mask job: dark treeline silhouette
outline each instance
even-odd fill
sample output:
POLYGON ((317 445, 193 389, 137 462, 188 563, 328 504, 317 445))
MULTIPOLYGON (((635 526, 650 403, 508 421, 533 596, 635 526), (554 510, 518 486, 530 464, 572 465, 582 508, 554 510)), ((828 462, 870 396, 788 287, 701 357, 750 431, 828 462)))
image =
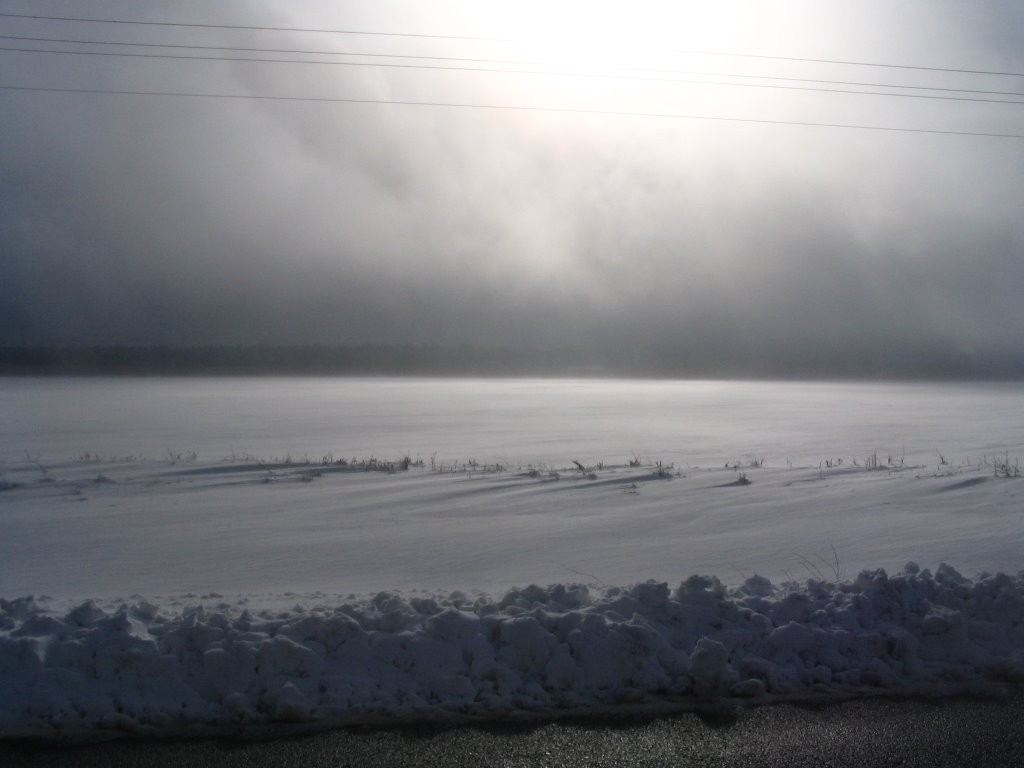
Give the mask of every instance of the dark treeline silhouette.
POLYGON ((115 347, 0 347, 0 373, 28 375, 403 375, 500 375, 521 372, 538 372, 552 367, 558 360, 535 351, 512 353, 502 350, 424 345, 369 345, 331 346, 312 345, 308 346, 220 346, 198 347, 159 346, 115 347))
POLYGON ((572 349, 502 349, 466 345, 356 345, 254 346, 104 346, 82 347, 42 346, 0 347, 0 375, 230 375, 549 376, 688 378, 864 379, 961 379, 1024 380, 1024 359, 1008 359, 1002 355, 977 353, 955 355, 940 347, 916 347, 877 349, 842 349, 830 354, 796 346, 784 352, 733 347, 725 352, 714 344, 692 344, 687 346, 637 347, 628 350, 572 349))

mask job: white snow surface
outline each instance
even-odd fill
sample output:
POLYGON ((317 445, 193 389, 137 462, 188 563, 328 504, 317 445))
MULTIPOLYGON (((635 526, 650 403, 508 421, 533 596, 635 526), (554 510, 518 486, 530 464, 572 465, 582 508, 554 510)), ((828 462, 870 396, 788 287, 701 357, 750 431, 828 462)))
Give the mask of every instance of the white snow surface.
POLYGON ((863 466, 868 457, 850 457, 830 467, 726 467, 661 466, 644 459, 639 467, 587 464, 584 473, 572 466, 414 465, 405 471, 365 471, 365 463, 192 461, 81 461, 8 464, 0 499, 0 596, 46 595, 63 602, 144 594, 150 600, 215 592, 268 600, 283 593, 365 594, 382 590, 479 591, 498 595, 515 585, 582 582, 621 586, 653 579, 674 583, 692 573, 712 573, 726 583, 737 583, 756 573, 778 582, 852 575, 868 567, 896 571, 910 558, 933 568, 946 561, 964 572, 1018 572, 1024 547, 1024 479, 997 477, 991 453, 941 465, 881 460, 877 468, 863 466))
POLYGON ((71 462, 42 469, 29 463, 12 468, 2 498, 1 581, 15 596, 0 601, 0 735, 48 737, 116 732, 177 733, 198 727, 234 729, 284 723, 314 725, 589 712, 739 700, 753 704, 794 697, 966 691, 1024 681, 1024 577, 981 573, 968 579, 946 564, 932 573, 911 563, 885 570, 862 567, 906 552, 951 553, 972 563, 1016 563, 1021 550, 1022 482, 988 463, 931 466, 851 464, 810 468, 618 466, 549 469, 462 465, 442 468, 388 462, 202 463, 186 457, 169 461, 71 462), (632 575, 709 570, 733 563, 731 588, 712 575, 648 581, 632 575), (477 586, 471 593, 435 584, 446 580, 477 586), (555 577, 544 586, 531 585, 530 573, 555 577), (368 585, 390 581, 398 586, 374 593, 368 585))
POLYGON ((287 723, 310 725, 529 715, 847 695, 948 693, 1019 684, 1024 675, 1024 493, 1019 464, 1024 452, 1024 389, 1008 386, 789 385, 695 382, 506 382, 5 380, 0 389, 0 736, 183 732, 287 723))

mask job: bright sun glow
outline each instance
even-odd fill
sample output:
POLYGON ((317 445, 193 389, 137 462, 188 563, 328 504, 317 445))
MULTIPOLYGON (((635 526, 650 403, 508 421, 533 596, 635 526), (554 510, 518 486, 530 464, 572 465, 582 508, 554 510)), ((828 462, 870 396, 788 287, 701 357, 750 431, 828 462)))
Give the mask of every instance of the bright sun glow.
POLYGON ((775 74, 775 63, 757 58, 740 58, 734 54, 768 54, 791 50, 801 40, 804 23, 799 10, 736 0, 717 2, 670 2, 666 0, 641 0, 629 3, 600 0, 549 3, 527 2, 475 4, 460 20, 476 33, 495 40, 480 48, 480 55, 516 61, 516 67, 544 75, 488 81, 488 90, 480 97, 493 99, 498 92, 508 101, 574 109, 650 113, 670 112, 745 117, 755 114, 772 118, 780 116, 778 102, 766 103, 768 94, 747 88, 715 87, 719 82, 746 84, 745 77, 775 74))
POLYGON ((679 51, 729 49, 748 45, 756 39, 761 13, 748 4, 651 0, 627 4, 608 0, 589 2, 575 1, 558 3, 522 3, 492 21, 517 39, 528 43, 547 60, 569 69, 587 70, 642 66, 649 67, 664 66, 665 58, 679 51))
POLYGON ((631 2, 569 0, 557 3, 525 2, 474 5, 472 16, 463 18, 486 35, 508 41, 491 47, 488 54, 500 48, 502 57, 529 62, 550 77, 506 80, 505 98, 572 108, 641 112, 682 112, 747 117, 753 104, 759 104, 765 116, 778 117, 778 106, 763 103, 765 94, 743 88, 712 87, 718 81, 775 73, 772 61, 755 58, 737 58, 734 54, 768 54, 791 50, 805 40, 803 14, 798 9, 734 0, 719 2, 670 2, 666 0, 642 0, 631 2))

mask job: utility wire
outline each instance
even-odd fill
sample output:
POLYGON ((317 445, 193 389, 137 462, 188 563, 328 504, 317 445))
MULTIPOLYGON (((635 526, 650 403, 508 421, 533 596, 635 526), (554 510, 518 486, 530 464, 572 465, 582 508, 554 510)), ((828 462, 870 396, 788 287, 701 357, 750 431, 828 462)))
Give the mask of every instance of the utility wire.
MULTIPOLYGON (((510 43, 521 43, 525 41, 505 38, 414 33, 385 32, 362 30, 242 25, 108 19, 0 12, 0 17, 55 21, 182 28, 223 29, 238 30, 313 33, 451 40, 510 43)), ((696 50, 680 50, 673 53, 705 55, 852 66, 865 66, 896 69, 1016 77, 1024 77, 1024 72, 1000 71, 914 65, 894 63, 751 54, 731 52, 696 50)))
POLYGON ((86 56, 140 58, 166 60, 182 60, 290 64, 423 70, 432 71, 451 71, 572 77, 632 80, 655 82, 829 93, 965 102, 1004 104, 1024 104, 1022 100, 911 93, 899 93, 805 86, 758 83, 747 83, 656 77, 647 77, 579 72, 561 72, 470 66, 407 64, 400 63, 341 61, 322 61, 270 58, 217 56, 207 56, 192 54, 166 54, 17 48, 0 46, 0 51, 29 53, 86 56))
POLYGON ((289 96, 126 90, 16 86, 0 84, 0 90, 23 92, 34 92, 117 95, 208 99, 360 104, 510 111, 624 117, 639 117, 770 125, 780 125, 865 130, 889 132, 1001 138, 1024 139, 1024 134, 897 127, 858 124, 779 120, 646 112, 491 104, 481 103, 419 101, 408 100, 289 96))
POLYGON ((505 38, 414 33, 403 33, 357 30, 243 25, 126 20, 122 19, 104 19, 0 12, 0 17, 4 17, 69 22, 149 26, 183 28, 222 29, 238 30, 313 33, 416 38, 511 43, 517 41, 505 38))
MULTIPOLYGON (((553 66, 551 61, 484 58, 328 50, 293 49, 165 43, 147 43, 40 37, 15 35, 0 35, 1 40, 150 48, 244 52, 275 54, 292 54, 397 59, 412 59, 428 61, 460 62, 528 66, 553 66)), ((614 71, 632 73, 657 73, 695 76, 728 77, 748 79, 910 90, 920 90, 957 93, 1024 97, 1024 92, 971 89, 842 80, 818 79, 686 70, 610 66, 614 71)), ((661 78, 603 73, 561 71, 552 73, 535 73, 624 79, 657 80, 661 78)), ((280 62, 285 63, 336 63, 323 61, 234 58, 223 57, 223 60, 280 62)), ((478 71, 521 72, 526 70, 482 69, 478 71)), ((38 49, 3 48, 2 50, 31 50, 41 52, 58 52, 38 49)), ((61 51, 59 52, 84 54, 90 52, 61 51)))

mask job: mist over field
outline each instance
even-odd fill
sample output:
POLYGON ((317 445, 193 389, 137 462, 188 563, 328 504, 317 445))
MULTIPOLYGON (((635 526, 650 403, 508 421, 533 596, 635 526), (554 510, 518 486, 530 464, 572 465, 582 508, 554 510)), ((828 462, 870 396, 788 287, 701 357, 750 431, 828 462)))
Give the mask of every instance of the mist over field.
POLYGON ((788 3, 782 8, 740 3, 703 4, 525 3, 176 3, 173 9, 126 3, 5 2, 0 12, 289 28, 399 32, 425 37, 124 25, 0 17, 2 34, 43 40, 5 40, 0 65, 0 347, 434 346, 507 352, 622 374, 1019 376, 1024 374, 1021 185, 1024 161, 1024 9, 1006 2, 788 3), (12 47, 190 56, 176 59, 30 53, 12 47), (220 95, 216 98, 18 90, 9 87, 220 95), (210 60, 200 56, 349 62, 344 65, 210 60), (156 43, 258 49, 253 51, 140 47, 156 43), (225 96, 349 99, 387 103, 248 99, 225 96), (135 47, 56 43, 54 39, 132 42, 135 47), (345 51, 349 56, 266 52, 345 51))

